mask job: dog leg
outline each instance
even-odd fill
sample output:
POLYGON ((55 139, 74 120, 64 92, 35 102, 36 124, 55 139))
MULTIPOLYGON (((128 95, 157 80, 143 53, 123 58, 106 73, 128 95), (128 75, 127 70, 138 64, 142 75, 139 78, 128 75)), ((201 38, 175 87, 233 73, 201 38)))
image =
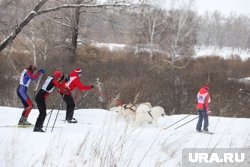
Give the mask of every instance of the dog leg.
POLYGON ((158 124, 158 119, 154 119, 154 121, 155 127, 159 127, 158 124))

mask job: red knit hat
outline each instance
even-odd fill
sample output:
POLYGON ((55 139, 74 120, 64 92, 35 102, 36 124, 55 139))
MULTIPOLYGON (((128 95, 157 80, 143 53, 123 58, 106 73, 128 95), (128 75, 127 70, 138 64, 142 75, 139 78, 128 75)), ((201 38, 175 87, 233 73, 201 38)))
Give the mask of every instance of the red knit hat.
POLYGON ((62 75, 61 71, 57 70, 56 70, 53 75, 53 77, 57 79, 61 77, 62 75))
POLYGON ((35 65, 31 65, 26 69, 28 70, 32 72, 32 73, 36 70, 36 66, 35 65))
POLYGON ((83 71, 79 68, 75 68, 74 71, 77 73, 81 73, 83 71))
POLYGON ((209 88, 209 84, 208 83, 204 83, 204 85, 202 86, 209 88))

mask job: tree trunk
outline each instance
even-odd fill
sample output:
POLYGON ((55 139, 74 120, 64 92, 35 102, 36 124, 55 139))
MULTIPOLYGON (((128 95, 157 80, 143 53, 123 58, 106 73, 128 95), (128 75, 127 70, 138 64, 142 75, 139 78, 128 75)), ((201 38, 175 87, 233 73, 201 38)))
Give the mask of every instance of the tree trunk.
POLYGON ((37 56, 36 51, 35 36, 34 23, 32 19, 31 21, 31 39, 32 47, 33 59, 33 63, 36 67, 37 65, 37 56))
MULTIPOLYGON (((80 7, 77 7, 74 11, 73 17, 72 20, 72 39, 71 46, 72 44, 71 48, 72 60, 75 64, 76 61, 77 53, 77 43, 79 28, 79 21, 81 12, 80 11, 80 7)), ((83 1, 81 0, 77 0, 77 4, 79 4, 83 1)))

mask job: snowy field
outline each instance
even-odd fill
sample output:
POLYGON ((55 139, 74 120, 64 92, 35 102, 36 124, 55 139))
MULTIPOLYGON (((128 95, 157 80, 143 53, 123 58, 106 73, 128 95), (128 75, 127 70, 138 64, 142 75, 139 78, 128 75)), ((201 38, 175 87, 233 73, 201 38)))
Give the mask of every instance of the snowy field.
MULTIPOLYGON (((27 128, 5 127, 5 125, 15 125, 19 120, 22 110, 21 108, 0 107, 0 167, 28 167, 32 166, 39 167, 75 167, 73 166, 82 167, 141 167, 177 167, 182 165, 182 148, 250 148, 250 119, 238 118, 234 118, 210 117, 210 124, 209 128, 213 135, 199 133, 195 132, 196 120, 180 128, 175 130, 181 124, 197 116, 192 115, 175 125, 165 130, 162 129, 185 117, 187 115, 176 115, 160 118, 159 123, 159 127, 149 124, 143 127, 134 127, 116 114, 106 110, 98 109, 80 109, 75 111, 74 117, 80 122, 76 124, 64 123, 65 111, 60 111, 56 122, 55 129, 51 133, 51 127, 54 121, 57 110, 53 112, 50 124, 46 133, 33 132, 33 128, 27 128)), ((34 109, 31 112, 28 120, 34 124, 38 114, 38 110, 34 109)), ((47 116, 44 126, 47 123, 47 116)))
MULTIPOLYGON (((194 57, 196 58, 206 56, 220 56, 226 59, 232 58, 232 55, 237 55, 244 61, 250 58, 250 50, 237 49, 233 49, 229 47, 217 48, 219 47, 209 46, 196 46, 195 49, 195 53, 194 57)), ((95 46, 99 48, 105 48, 109 49, 110 52, 115 51, 124 50, 125 48, 129 48, 132 47, 124 44, 106 43, 100 43, 96 42, 92 45, 95 46)), ((148 48, 143 48, 145 49, 140 49, 146 51, 150 52, 148 48)), ((160 52, 162 51, 156 50, 154 51, 158 52, 160 52)), ((132 48, 134 48, 133 46, 132 48)))
POLYGON ((227 47, 219 48, 211 46, 210 47, 200 46, 196 46, 195 49, 196 55, 194 57, 211 56, 211 55, 214 56, 214 55, 223 57, 225 59, 233 58, 230 56, 234 55, 237 55, 244 61, 250 58, 250 50, 234 49, 227 47))

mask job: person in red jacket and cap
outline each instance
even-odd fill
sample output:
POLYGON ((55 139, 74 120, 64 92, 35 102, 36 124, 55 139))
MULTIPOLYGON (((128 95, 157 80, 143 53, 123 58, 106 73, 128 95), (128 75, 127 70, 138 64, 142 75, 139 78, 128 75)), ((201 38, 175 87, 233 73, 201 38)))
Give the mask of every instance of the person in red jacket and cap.
POLYGON ((53 75, 54 76, 48 76, 44 83, 42 87, 37 94, 35 98, 36 103, 39 110, 39 115, 36 121, 36 123, 34 127, 34 132, 45 132, 42 128, 47 114, 46 111, 46 100, 48 97, 52 92, 55 87, 59 88, 59 89, 63 88, 63 87, 62 83, 60 83, 64 78, 61 71, 56 70, 53 75))
POLYGON ((89 90, 95 87, 93 86, 95 85, 85 85, 80 81, 80 77, 82 73, 82 70, 79 68, 75 68, 70 74, 67 80, 65 80, 65 82, 64 89, 61 89, 60 92, 63 97, 64 100, 67 105, 66 113, 66 117, 65 120, 69 123, 77 123, 77 120, 74 118, 73 118, 75 106, 74 100, 71 93, 75 88, 77 88, 81 91, 85 90, 89 90))
POLYGON ((196 128, 197 132, 202 132, 202 130, 201 130, 203 119, 204 121, 203 130, 204 132, 208 132, 208 127, 209 123, 208 116, 209 115, 211 114, 211 110, 209 108, 209 104, 211 100, 210 97, 209 91, 209 87, 208 83, 205 83, 200 89, 197 95, 196 100, 196 108, 199 115, 199 117, 196 128))

